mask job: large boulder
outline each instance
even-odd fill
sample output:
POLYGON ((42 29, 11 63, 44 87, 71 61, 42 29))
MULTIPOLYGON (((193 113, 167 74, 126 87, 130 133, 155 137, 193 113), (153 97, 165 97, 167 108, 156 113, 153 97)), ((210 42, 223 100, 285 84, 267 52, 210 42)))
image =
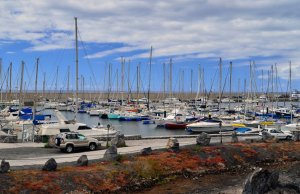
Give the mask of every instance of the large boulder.
POLYGON ((55 171, 57 168, 57 164, 54 158, 50 158, 45 164, 42 169, 42 170, 49 171, 55 171))
POLYGON ((10 166, 9 162, 7 162, 3 159, 1 163, 1 167, 0 172, 3 173, 7 173, 9 171, 10 167, 10 166))
POLYGON ((265 131, 262 131, 262 140, 265 141, 272 141, 276 139, 276 138, 269 133, 265 131))
POLYGON ((238 136, 236 131, 233 132, 231 138, 232 136, 231 141, 233 143, 238 143, 238 136))
POLYGON ((179 143, 177 139, 175 138, 169 138, 168 143, 167 141, 167 146, 166 147, 171 151, 175 152, 179 152, 179 143))
POLYGON ((109 147, 104 154, 104 157, 103 158, 108 161, 115 160, 117 160, 118 156, 117 149, 116 145, 113 145, 109 147))
POLYGON ((146 147, 148 148, 144 148, 140 151, 141 155, 145 155, 143 156, 147 155, 150 155, 152 152, 152 148, 150 147, 146 147))
POLYGON ((79 157, 77 161, 77 166, 88 166, 88 160, 87 155, 83 155, 79 157))
POLYGON ((114 138, 112 138, 111 143, 111 145, 115 145, 117 147, 125 147, 126 145, 125 141, 125 137, 124 134, 116 134, 114 138))
POLYGON ((279 173, 277 172, 270 172, 267 170, 263 170, 262 168, 258 168, 252 173, 246 181, 244 185, 243 194, 263 194, 274 189, 275 188, 279 185, 278 178, 279 180, 279 173))
POLYGON ((210 142, 211 138, 210 135, 204 132, 203 132, 197 136, 196 141, 197 145, 208 146, 210 142))

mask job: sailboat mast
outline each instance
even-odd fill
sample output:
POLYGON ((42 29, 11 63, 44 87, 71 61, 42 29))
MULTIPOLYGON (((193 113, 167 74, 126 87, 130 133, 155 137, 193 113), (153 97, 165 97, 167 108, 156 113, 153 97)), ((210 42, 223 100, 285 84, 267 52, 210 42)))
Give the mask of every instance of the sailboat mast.
POLYGON ((191 89, 190 87, 190 94, 192 98, 193 83, 193 69, 191 69, 190 76, 190 85, 191 89))
POLYGON ((23 101, 22 101, 23 99, 22 94, 23 90, 22 92, 23 87, 23 83, 24 69, 24 63, 25 65, 24 61, 22 61, 21 66, 21 79, 20 84, 19 99, 19 111, 21 111, 22 107, 23 103, 22 105, 23 101))
POLYGON ((70 74, 70 64, 68 67, 67 80, 67 85, 66 98, 68 98, 69 90, 70 74))
POLYGON ((137 97, 136 101, 137 99, 137 104, 139 104, 139 99, 140 85, 140 62, 137 67, 137 97))
MULTIPOLYGON (((0 58, 0 79, 2 82, 2 58, 0 58)), ((0 96, 1 99, 1 103, 2 101, 2 88, 1 91, 1 98, 0 96)))
POLYGON ((76 57, 76 61, 75 59, 76 63, 76 94, 75 101, 76 99, 75 104, 76 102, 75 111, 75 117, 74 119, 76 122, 78 110, 78 36, 77 21, 77 17, 75 17, 75 45, 76 57))
POLYGON ((33 120, 35 120, 36 108, 37 94, 38 96, 37 89, 38 75, 39 58, 37 58, 36 65, 36 71, 35 86, 35 90, 34 101, 33 116, 33 120))
POLYGON ((124 66, 125 58, 124 60, 122 56, 121 61, 121 67, 122 65, 121 70, 122 71, 121 74, 122 74, 121 77, 121 106, 123 104, 123 100, 124 86, 124 66))
POLYGON ((231 109, 231 105, 232 91, 232 62, 230 62, 230 86, 229 91, 230 89, 229 94, 229 111, 231 109))
POLYGON ((173 96, 172 91, 172 58, 170 58, 170 81, 169 85, 170 89, 170 98, 172 98, 172 94, 173 96))
POLYGON ((150 92, 151 80, 151 76, 152 62, 152 45, 151 48, 150 52, 149 65, 149 79, 148 92, 148 96, 147 105, 148 111, 150 108, 150 104, 149 106, 150 100, 150 92))
POLYGON ((44 71, 43 75, 44 79, 43 80, 43 97, 45 97, 45 88, 46 80, 45 82, 46 74, 44 71))
POLYGON ((292 79, 291 81, 292 74, 291 65, 291 60, 289 63, 289 87, 290 99, 290 103, 291 109, 290 110, 291 114, 290 119, 291 119, 290 121, 292 124, 293 119, 292 104, 292 81, 291 83, 292 79))
POLYGON ((130 102, 131 98, 131 94, 130 79, 130 59, 128 62, 128 81, 127 79, 128 83, 127 82, 128 85, 128 102, 130 102))
POLYGON ((165 99, 166 85, 166 78, 165 80, 166 76, 166 65, 167 64, 163 63, 163 99, 165 99))
POLYGON ((11 103, 12 99, 12 61, 10 64, 9 70, 10 68, 10 75, 9 90, 9 100, 11 103))
POLYGON ((219 114, 221 114, 221 100, 222 86, 222 60, 220 57, 219 66, 219 114))

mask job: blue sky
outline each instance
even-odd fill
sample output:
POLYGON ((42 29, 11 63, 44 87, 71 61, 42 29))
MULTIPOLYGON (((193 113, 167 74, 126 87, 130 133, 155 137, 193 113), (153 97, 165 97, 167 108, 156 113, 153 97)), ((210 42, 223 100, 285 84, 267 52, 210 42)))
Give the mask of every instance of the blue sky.
MULTIPOLYGON (((84 77, 86 90, 107 90, 108 84, 108 64, 112 64, 113 91, 117 89, 116 76, 118 70, 119 90, 121 86, 121 69, 120 58, 125 57, 125 77, 124 90, 127 90, 128 72, 128 65, 130 60, 130 85, 135 91, 136 81, 136 67, 141 62, 142 91, 148 89, 150 47, 153 46, 153 55, 151 79, 151 90, 163 91, 163 63, 169 64, 170 57, 173 61, 173 90, 179 90, 179 83, 183 78, 184 91, 190 92, 190 74, 193 69, 193 91, 197 91, 197 71, 199 63, 204 68, 205 76, 205 84, 208 91, 218 67, 219 57, 223 58, 223 84, 228 71, 229 61, 233 61, 233 90, 237 91, 239 78, 241 85, 239 90, 243 89, 244 78, 247 80, 247 89, 249 89, 249 60, 255 61, 255 82, 257 90, 261 91, 262 79, 261 72, 264 71, 264 88, 266 92, 267 80, 267 72, 274 64, 274 85, 275 83, 275 63, 277 68, 279 91, 286 92, 287 82, 289 75, 289 61, 292 61, 292 87, 299 89, 298 83, 300 76, 300 57, 299 53, 300 33, 300 2, 296 0, 280 0, 276 1, 266 0, 183 0, 163 1, 159 0, 147 1, 128 0, 120 1, 72 0, 60 1, 56 0, 48 1, 25 1, 1 0, 0 5, 0 55, 3 65, 3 69, 1 81, 2 89, 6 90, 5 77, 9 63, 13 62, 13 82, 14 88, 18 88, 20 77, 20 66, 22 59, 25 63, 25 73, 26 89, 30 90, 34 88, 35 70, 35 59, 40 58, 38 89, 42 89, 43 74, 46 73, 47 90, 60 89, 65 90, 68 65, 71 70, 71 88, 75 90, 74 16, 78 17, 79 37, 79 74, 84 77), (58 83, 56 88, 56 76, 58 83)), ((218 90, 218 76, 216 76, 212 89, 218 90)), ((227 83, 225 90, 230 87, 227 83)))

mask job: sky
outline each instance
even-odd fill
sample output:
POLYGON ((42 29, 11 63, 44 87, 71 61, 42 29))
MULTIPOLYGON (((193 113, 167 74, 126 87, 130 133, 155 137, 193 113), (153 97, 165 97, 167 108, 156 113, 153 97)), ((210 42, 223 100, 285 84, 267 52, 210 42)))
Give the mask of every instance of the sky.
POLYGON ((300 89, 298 85, 300 74, 300 0, 172 0, 168 1, 156 0, 102 0, 53 0, 49 1, 43 0, 38 1, 34 0, 0 0, 0 59, 2 57, 1 90, 5 92, 9 63, 13 65, 13 89, 18 89, 20 84, 21 62, 25 62, 24 77, 25 90, 33 90, 35 81, 35 69, 36 59, 39 58, 38 80, 38 90, 42 89, 44 76, 47 90, 67 90, 68 67, 70 70, 70 90, 75 90, 75 36, 74 17, 78 17, 79 51, 79 88, 82 89, 84 79, 84 90, 105 91, 109 89, 108 70, 111 63, 111 89, 120 91, 122 87, 121 58, 125 59, 124 72, 124 91, 128 91, 128 77, 131 91, 136 91, 137 67, 140 63, 141 77, 141 91, 146 92, 150 86, 150 91, 163 91, 164 75, 163 67, 165 62, 166 72, 165 90, 169 91, 169 63, 172 58, 172 91, 196 92, 198 88, 198 68, 204 69, 204 75, 200 79, 204 79, 206 90, 218 91, 219 85, 219 59, 222 58, 222 87, 225 91, 229 91, 229 63, 232 62, 232 91, 250 90, 250 63, 255 64, 252 69, 253 87, 258 91, 270 91, 272 81, 270 71, 273 64, 273 77, 274 91, 287 92, 289 80, 289 65, 291 61, 292 73, 292 89, 300 89), (149 58, 151 46, 153 48, 151 67, 151 74, 149 58))

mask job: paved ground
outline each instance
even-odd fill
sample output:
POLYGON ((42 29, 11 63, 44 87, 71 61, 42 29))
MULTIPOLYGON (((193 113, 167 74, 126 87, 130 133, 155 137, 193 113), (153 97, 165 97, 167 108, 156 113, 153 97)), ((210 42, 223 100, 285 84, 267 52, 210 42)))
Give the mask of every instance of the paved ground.
MULTIPOLYGON (((84 150, 69 154, 67 153, 62 153, 59 149, 51 148, 44 148, 44 143, 0 143, 0 159, 6 159, 11 165, 12 169, 22 168, 26 168, 26 166, 38 165, 39 166, 43 165, 48 159, 53 158, 59 163, 65 163, 77 161, 80 156, 86 154, 89 160, 94 160, 103 158, 103 156, 106 150, 104 149, 93 151, 86 151, 84 150)), ((128 147, 118 148, 118 152, 121 154, 132 153, 137 153, 142 149, 146 147, 152 147, 152 149, 158 149, 165 148, 167 143, 168 139, 147 139, 145 140, 127 140, 126 143, 128 147)), ((178 138, 180 146, 187 145, 196 144, 196 137, 193 138, 178 138)), ((220 137, 212 137, 211 143, 220 143, 220 137)), ((228 142, 232 139, 229 137, 223 137, 223 142, 228 142)), ((241 137, 240 140, 242 140, 248 137, 241 137)), ((105 142, 102 142, 102 145, 105 145, 105 142)))

